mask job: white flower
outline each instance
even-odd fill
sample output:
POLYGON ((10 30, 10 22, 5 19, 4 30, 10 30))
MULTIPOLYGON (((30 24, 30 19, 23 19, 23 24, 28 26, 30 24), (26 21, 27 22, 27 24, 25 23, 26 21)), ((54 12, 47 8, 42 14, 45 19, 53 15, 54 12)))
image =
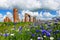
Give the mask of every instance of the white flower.
POLYGON ((50 40, 53 40, 54 38, 55 37, 50 37, 50 40))
POLYGON ((46 37, 45 35, 44 37, 46 37))
POLYGON ((31 38, 30 40, 32 40, 31 38))
POLYGON ((12 36, 14 36, 14 34, 9 34, 12 36))
POLYGON ((41 37, 39 38, 43 40, 43 37, 41 37))
POLYGON ((36 38, 39 39, 43 40, 43 38, 41 37, 36 38))
POLYGON ((40 37, 36 38, 39 39, 40 39, 40 37))

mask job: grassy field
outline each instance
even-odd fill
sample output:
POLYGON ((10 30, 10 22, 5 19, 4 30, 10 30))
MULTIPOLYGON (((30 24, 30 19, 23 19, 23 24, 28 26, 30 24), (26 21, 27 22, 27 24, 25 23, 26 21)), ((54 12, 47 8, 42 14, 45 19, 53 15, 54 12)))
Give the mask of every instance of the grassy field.
POLYGON ((52 22, 53 23, 45 23, 41 25, 36 25, 36 23, 26 22, 12 23, 13 22, 8 23, 4 23, 0 22, 0 40, 60 40, 60 22, 56 23, 52 22))

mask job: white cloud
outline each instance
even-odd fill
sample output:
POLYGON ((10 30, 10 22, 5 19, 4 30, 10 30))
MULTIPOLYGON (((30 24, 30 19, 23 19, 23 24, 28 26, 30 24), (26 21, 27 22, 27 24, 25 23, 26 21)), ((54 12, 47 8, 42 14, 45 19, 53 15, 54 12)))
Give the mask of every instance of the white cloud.
MULTIPOLYGON (((46 19, 41 17, 45 17, 44 16, 48 18, 49 17, 54 17, 56 15, 52 15, 52 14, 48 12, 47 12, 42 13, 41 11, 39 15, 38 12, 33 12, 29 11, 30 10, 36 10, 37 8, 37 10, 41 8, 46 8, 44 9, 48 8, 46 9, 59 10, 60 8, 60 0, 0 0, 0 8, 7 9, 11 9, 15 7, 16 7, 21 10, 22 9, 23 9, 22 14, 24 17, 25 13, 31 14, 29 15, 34 16, 36 16, 42 19, 46 19), (24 11, 24 10, 29 10, 28 11, 24 11)), ((13 16, 11 12, 7 12, 7 13, 8 14, 4 15, 3 20, 7 15, 11 20, 13 17, 13 16)), ((58 11, 58 16, 60 16, 60 11, 58 11)), ((0 14, 0 17, 3 17, 1 15, 3 14, 0 14)), ((21 13, 20 16, 18 17, 21 17, 21 13)))
POLYGON ((4 17, 3 16, 0 12, 0 18, 4 17))
POLYGON ((11 12, 8 12, 6 13, 9 18, 12 18, 13 16, 11 12))
POLYGON ((34 16, 38 17, 39 15, 39 13, 38 12, 34 12, 27 10, 28 11, 24 11, 26 10, 22 11, 22 15, 23 15, 22 19, 24 19, 25 15, 25 13, 29 14, 30 16, 34 16))
POLYGON ((0 12, 0 22, 4 21, 3 20, 3 16, 0 12))
POLYGON ((54 15, 49 12, 44 12, 43 15, 44 17, 49 18, 55 17, 57 15, 54 15))
POLYGON ((46 17, 51 17, 52 15, 52 14, 48 12, 44 12, 43 15, 46 17))
POLYGON ((59 1, 53 0, 42 0, 42 7, 44 8, 55 9, 55 10, 60 9, 59 6, 60 8, 60 1, 59 3, 60 0, 59 1))
POLYGON ((33 10, 43 8, 53 9, 56 10, 60 9, 60 0, 0 0, 0 8, 6 8, 10 9, 11 8, 18 7, 20 9, 29 10, 33 10))
POLYGON ((43 17, 42 12, 40 12, 39 16, 42 17, 43 17))
POLYGON ((9 8, 18 7, 20 9, 26 9, 24 10, 28 9, 29 10, 34 9, 38 8, 37 9, 41 7, 41 5, 39 1, 33 0, 3 0, 5 1, 1 0, 0 1, 0 7, 3 8, 9 8))
POLYGON ((26 12, 25 10, 23 11, 22 12, 23 17, 25 14, 26 13, 32 16, 33 16, 33 12, 27 10, 26 12))
POLYGON ((37 18, 43 20, 53 20, 51 19, 57 15, 53 15, 49 12, 40 12, 40 13, 37 18))
POLYGON ((60 18, 60 10, 55 11, 57 12, 57 16, 59 16, 60 18))
POLYGON ((8 17, 12 20, 10 21, 13 21, 13 16, 11 12, 6 12, 6 15, 3 16, 3 21, 4 19, 4 18, 8 17))
POLYGON ((40 20, 52 20, 52 18, 42 18, 44 17, 40 18, 40 20))
POLYGON ((33 12, 33 16, 38 16, 39 15, 38 12, 33 12))
POLYGON ((25 12, 26 13, 27 13, 31 15, 32 16, 36 16, 37 19, 45 20, 48 19, 46 20, 51 20, 53 16, 54 17, 57 15, 53 15, 49 12, 43 12, 41 11, 40 13, 36 12, 28 11, 23 11, 22 14, 24 19, 25 12))
POLYGON ((8 16, 13 22, 13 14, 11 12, 7 12, 6 16, 7 14, 7 18, 8 16))
POLYGON ((26 12, 25 10, 23 11, 22 12, 23 17, 25 14, 26 13, 32 16, 38 16, 38 12, 34 12, 30 11, 27 10, 26 12))
POLYGON ((43 17, 43 15, 41 11, 39 14, 38 12, 37 19, 42 19, 43 17))
POLYGON ((20 20, 21 22, 23 18, 22 14, 19 13, 18 15, 20 20))

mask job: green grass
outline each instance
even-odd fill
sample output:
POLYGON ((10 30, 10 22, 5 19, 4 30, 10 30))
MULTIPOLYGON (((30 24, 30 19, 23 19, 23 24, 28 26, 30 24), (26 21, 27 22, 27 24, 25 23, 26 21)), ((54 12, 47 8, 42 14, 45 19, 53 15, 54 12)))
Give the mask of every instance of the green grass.
MULTIPOLYGON (((0 36, 0 40, 30 40, 32 37, 33 40, 37 40, 38 35, 40 34, 41 36, 42 38, 42 36, 41 32, 36 33, 36 30, 41 30, 39 25, 35 26, 34 27, 33 23, 29 22, 20 22, 15 25, 14 24, 13 22, 8 23, 4 23, 0 22, 0 33, 4 34, 5 33, 13 34, 12 33, 15 35, 13 36, 10 35, 6 37, 2 35, 0 36), (18 31, 18 30, 20 26, 22 26, 22 30, 18 31), (35 34, 35 36, 33 37, 30 35, 35 34), (13 28, 15 28, 15 30, 10 30, 13 28), (32 27, 31 28, 31 26, 32 26, 32 27)), ((56 23, 58 24, 56 25, 55 26, 53 22, 50 26, 51 27, 57 26, 51 30, 53 31, 51 32, 57 31, 55 30, 60 30, 60 23, 56 23)), ((60 33, 56 34, 56 35, 52 33, 51 34, 51 36, 54 37, 54 40, 57 40, 57 38, 60 38, 60 33), (57 37, 56 38, 56 36, 57 36, 57 37)), ((50 30, 47 28, 47 24, 42 24, 45 30, 50 30)), ((43 39, 45 40, 50 40, 49 37, 46 36, 47 37, 43 39)))

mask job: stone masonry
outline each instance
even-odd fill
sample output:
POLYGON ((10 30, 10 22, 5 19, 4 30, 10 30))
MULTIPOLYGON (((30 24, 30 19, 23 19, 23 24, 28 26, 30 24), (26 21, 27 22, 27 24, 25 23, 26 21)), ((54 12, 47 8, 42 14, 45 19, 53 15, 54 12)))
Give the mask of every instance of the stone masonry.
POLYGON ((24 18, 25 22, 35 22, 36 20, 36 18, 26 13, 25 14, 25 20, 24 18))
POLYGON ((12 22, 7 16, 4 20, 4 22, 12 22))
POLYGON ((15 8, 13 10, 13 18, 15 23, 20 22, 20 20, 18 14, 18 10, 19 9, 15 8))

